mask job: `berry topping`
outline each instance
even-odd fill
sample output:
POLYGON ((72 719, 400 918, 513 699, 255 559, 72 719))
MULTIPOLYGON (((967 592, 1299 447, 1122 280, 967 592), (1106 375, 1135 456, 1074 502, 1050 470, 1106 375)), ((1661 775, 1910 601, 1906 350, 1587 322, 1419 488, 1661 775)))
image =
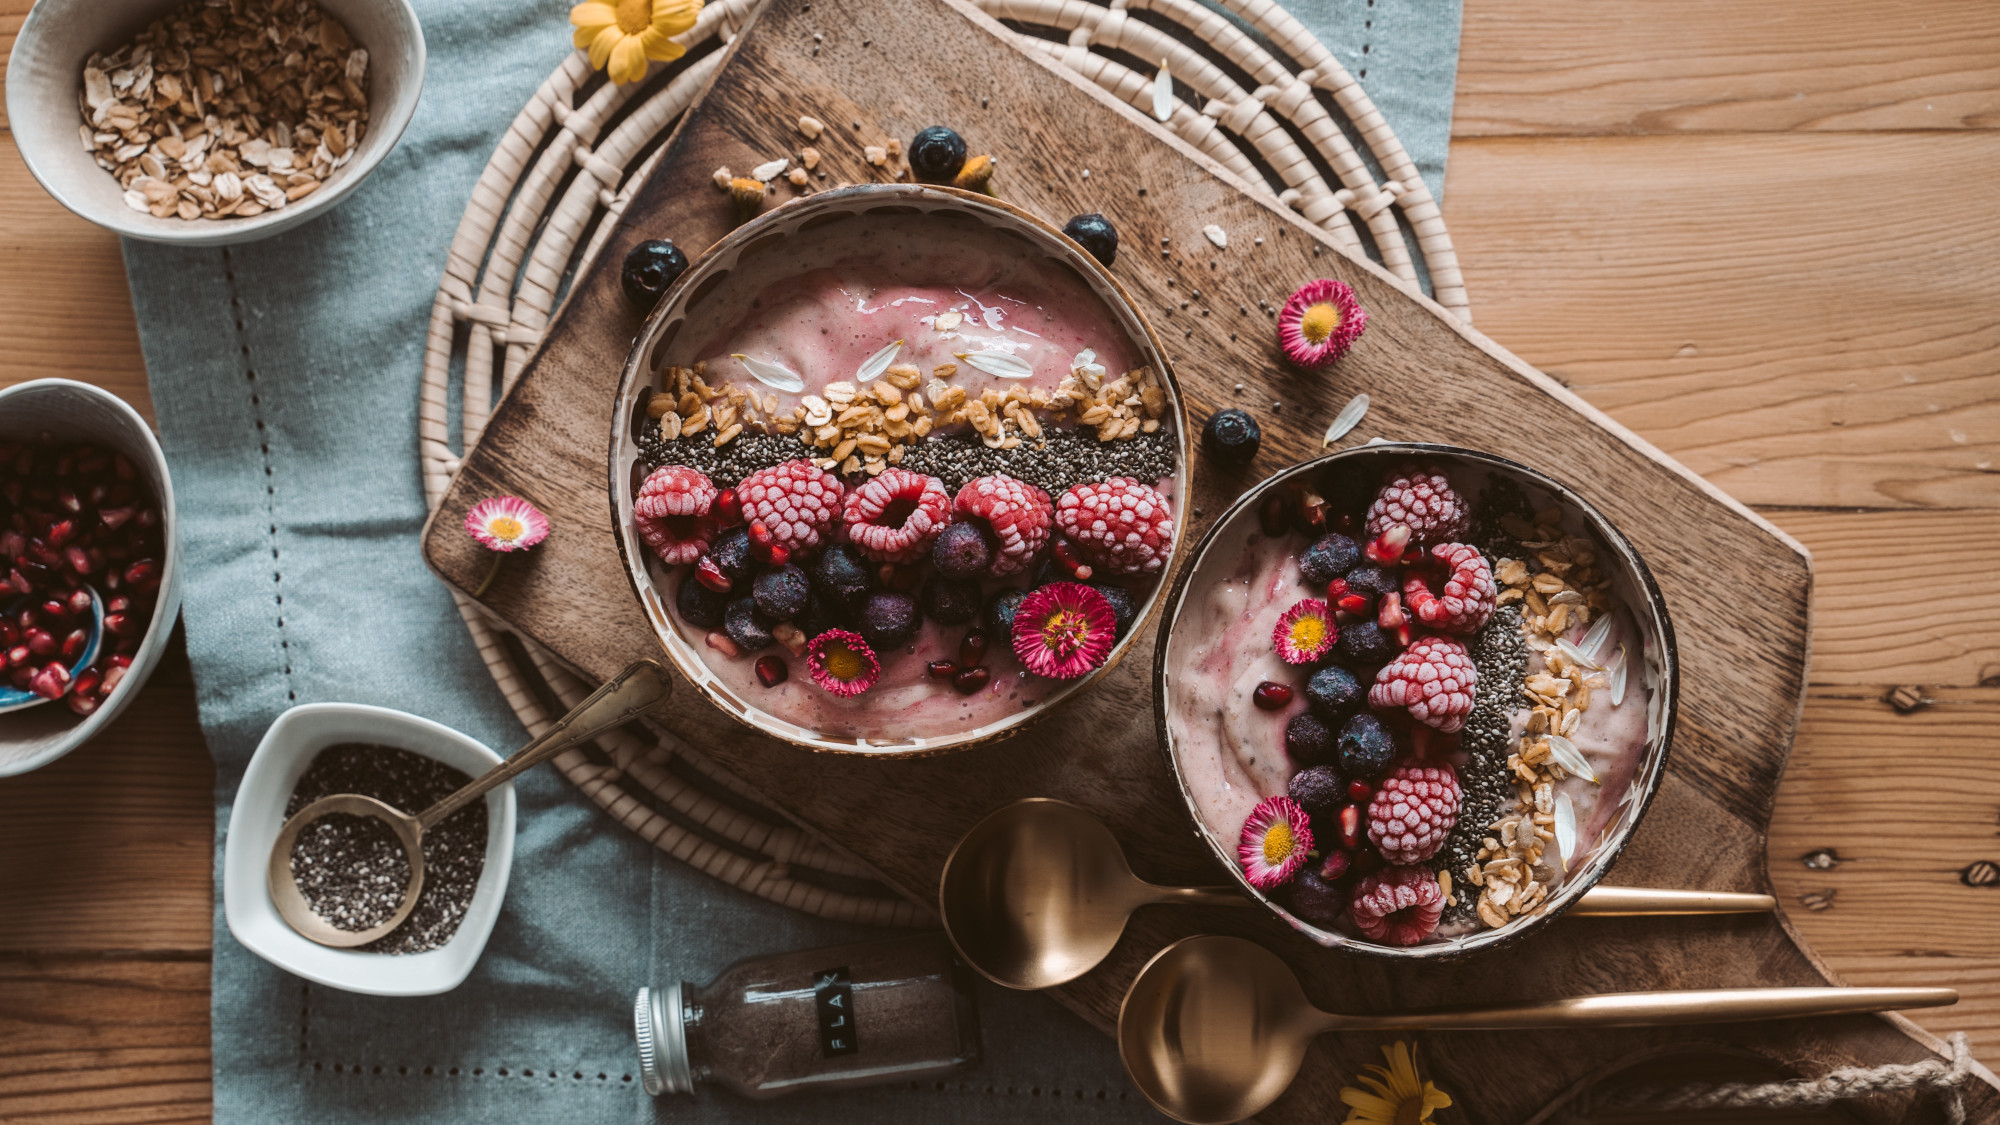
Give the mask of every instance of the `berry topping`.
POLYGON ((707 476, 693 469, 680 466, 664 466, 654 471, 643 483, 633 503, 635 527, 643 541, 666 565, 678 565, 696 562, 711 546, 720 532, 720 521, 711 514, 717 491, 707 476))
POLYGON ((904 645, 914 636, 921 623, 921 615, 915 598, 905 592, 883 591, 868 595, 859 616, 859 632, 876 651, 884 651, 904 645))
POLYGON ((1346 783, 1334 766, 1327 764, 1320 764, 1303 769, 1292 777, 1288 786, 1288 795, 1316 820, 1332 821, 1337 816, 1339 808, 1347 801, 1346 783))
POLYGON ((874 560, 898 563, 915 562, 924 556, 949 520, 951 498, 941 481, 934 477, 899 468, 890 468, 846 494, 843 516, 847 537, 861 553, 874 560))
POLYGON ((1395 592, 1400 588, 1393 573, 1371 563, 1364 563, 1349 570, 1341 580, 1345 582, 1350 593, 1358 594, 1367 598, 1372 609, 1373 602, 1385 594, 1395 592))
POLYGON ((1118 248, 1119 239, 1116 229, 1102 214, 1093 212, 1072 217, 1063 228, 1063 233, 1080 245, 1105 267, 1113 266, 1118 248))
POLYGON ((741 501, 736 489, 732 487, 721 488, 715 501, 714 512, 725 527, 733 527, 743 522, 741 501))
POLYGON ((1362 878, 1355 888, 1350 910, 1356 928, 1370 939, 1398 946, 1414 945, 1435 931, 1444 909, 1444 895, 1435 875, 1423 866, 1393 866, 1362 878))
POLYGON ((959 666, 955 662, 947 660, 929 661, 926 666, 927 675, 934 679, 949 680, 953 678, 959 670, 959 666))
POLYGON ((1365 837, 1364 810, 1361 805, 1351 802, 1342 805, 1336 813, 1335 820, 1339 845, 1344 848, 1355 849, 1360 847, 1365 837))
POLYGON ((1329 665, 1316 671, 1309 680, 1305 689, 1306 698, 1313 711, 1330 723, 1339 723, 1359 707, 1365 694, 1360 682, 1350 670, 1338 665, 1329 665))
POLYGON ((1056 536, 1052 542, 1049 555, 1037 572, 1038 576, 1046 572, 1049 578, 1037 584, 1044 584, 1048 581, 1069 580, 1087 582, 1094 576, 1094 568, 1085 561, 1076 544, 1065 536, 1056 536))
POLYGON ((729 582, 732 588, 741 587, 751 576, 755 565, 748 529, 741 527, 734 527, 722 533, 710 551, 706 561, 714 563, 714 570, 729 582))
POLYGON ((1358 302, 1352 289, 1343 282, 1317 278, 1294 292, 1280 311, 1277 321, 1280 344, 1287 358, 1298 365, 1309 368, 1323 367, 1340 359, 1364 331, 1368 315, 1358 302))
POLYGON ((837 696, 848 697, 858 695, 872 687, 879 679, 881 666, 874 651, 863 637, 847 630, 833 629, 822 633, 811 641, 807 650, 807 667, 814 681, 825 690, 837 696))
POLYGON ((1281 615, 1273 630, 1273 644, 1280 658, 1289 664, 1308 664, 1316 662, 1331 652, 1339 636, 1330 607, 1322 600, 1310 598, 1298 601, 1281 615))
MULTIPOLYGON (((1305 922, 1324 929, 1330 929, 1336 924, 1347 905, 1347 896, 1343 888, 1311 867, 1299 871, 1293 882, 1289 903, 1291 912, 1305 922)), ((1344 853, 1335 852, 1343 857, 1345 863, 1344 853)))
POLYGON ((1383 632, 1374 621, 1362 621, 1348 624, 1340 629, 1338 652, 1341 657, 1358 665, 1376 665, 1386 663, 1396 655, 1400 648, 1397 638, 1383 632))
POLYGON ((768 689, 785 682, 789 675, 788 667, 782 658, 775 655, 768 655, 758 659, 754 666, 754 671, 761 684, 768 689))
POLYGON ((650 312, 671 285, 684 273, 688 266, 688 259, 670 240, 656 239, 642 242, 628 252, 621 270, 620 281, 625 295, 637 309, 650 312))
POLYGON ((753 597, 742 597, 730 602, 725 610, 724 631, 728 639, 734 643, 740 652, 754 652, 775 643, 770 629, 775 623, 757 612, 753 597))
POLYGON ((939 573, 953 579, 973 579, 983 576, 987 571, 991 562, 991 553, 984 536, 977 525, 970 523, 950 523, 943 528, 932 545, 931 554, 933 565, 939 573))
POLYGON ((1271 796, 1259 803, 1244 823, 1239 840, 1238 857, 1247 880, 1255 887, 1265 890, 1275 889, 1287 882, 1306 861, 1314 843, 1306 811, 1286 796, 1271 796))
POLYGON ((838 605, 850 609, 859 607, 869 592, 872 581, 870 570, 861 561, 852 547, 845 544, 832 544, 818 555, 811 565, 810 576, 816 591, 838 605))
POLYGON ((982 593, 978 582, 952 579, 935 573, 922 586, 920 593, 921 608, 925 617, 945 625, 960 625, 971 621, 980 613, 982 606, 982 593))
POLYGON ((1203 448, 1219 462, 1231 465, 1246 465, 1255 458, 1261 444, 1261 429, 1252 415, 1238 408, 1226 408, 1211 415, 1202 431, 1203 448))
POLYGON ((1361 555, 1360 547, 1352 538, 1336 532, 1324 535, 1312 543, 1299 557, 1300 574, 1306 583, 1313 586, 1324 586, 1346 575, 1359 562, 1361 555))
MULTIPOLYGON (((1385 484, 1367 511, 1366 530, 1372 540, 1379 539, 1399 527, 1406 528, 1411 541, 1419 546, 1455 542, 1463 538, 1469 525, 1469 507, 1438 466, 1410 464, 1398 469, 1385 484)), ((1394 556, 1400 556, 1402 548, 1397 544, 1394 556)))
POLYGON ((711 589, 694 576, 682 579, 676 594, 676 608, 681 618, 690 624, 705 629, 711 629, 721 626, 730 599, 727 590, 719 592, 711 589))
POLYGON ((1338 766, 1342 773, 1351 778, 1377 778, 1388 769, 1396 753, 1396 745, 1388 730, 1378 717, 1366 710, 1352 716, 1343 727, 1338 740, 1338 766))
POLYGON ((759 612, 773 621, 788 621, 806 611, 810 590, 809 580, 802 570, 791 564, 766 569, 755 578, 752 589, 754 602, 759 612))
POLYGON ((787 544, 779 541, 769 526, 762 519, 753 519, 748 523, 747 528, 752 557, 773 566, 784 566, 789 562, 791 550, 787 544))
POLYGON ((1174 540, 1175 526, 1169 501, 1152 486, 1128 477, 1114 477, 1103 482, 1079 484, 1066 491, 1056 505, 1056 521, 1065 535, 1079 544, 1089 560, 1108 571, 1120 574, 1150 574, 1160 572, 1168 557, 1174 540))
POLYGON ((983 624, 990 635, 1011 638, 1018 608, 1027 595, 1028 591, 1012 588, 998 590, 987 604, 983 624))
POLYGON ((963 522, 983 521, 994 554, 987 570, 992 577, 1005 577, 1027 569, 1034 556, 1047 542, 1055 515, 1047 492, 1005 475, 992 475, 971 479, 959 491, 954 502, 954 513, 963 522))
POLYGON ((954 688, 963 695, 973 695, 987 684, 990 678, 990 670, 984 666, 960 669, 952 678, 954 688))
POLYGON ((1468 544, 1450 543, 1434 545, 1430 552, 1445 575, 1442 590, 1434 590, 1430 579, 1418 568, 1406 574, 1403 589, 1404 599, 1408 610, 1425 626, 1438 631, 1464 635, 1476 632, 1486 624, 1496 608, 1497 588, 1488 562, 1477 548, 1468 544))
POLYGON ((1260 709, 1267 711, 1276 711, 1282 709, 1291 702, 1294 692, 1292 686, 1272 681, 1263 681, 1253 690, 1253 703, 1260 709))
POLYGON ((1383 778, 1368 807, 1368 838, 1391 864, 1414 864, 1432 858, 1458 820, 1462 794, 1455 770, 1450 765, 1432 766, 1405 765, 1383 778))
POLYGON ((1034 674, 1056 679, 1071 679, 1083 676, 1103 664, 1115 643, 1115 614, 1103 595, 1085 584, 1060 582, 1044 586, 1030 593, 1019 605, 1011 631, 1012 648, 1023 666, 1034 674))
POLYGON ((733 583, 714 558, 705 556, 698 561, 695 572, 696 580, 711 591, 721 594, 729 594, 733 589, 733 583))
POLYGON ((829 532, 841 508, 842 486, 837 478, 805 460, 793 460, 749 474, 736 489, 745 520, 765 523, 773 542, 792 551, 807 551, 818 547, 829 532))
POLYGON ((1332 882, 1343 878, 1354 866, 1352 853, 1337 849, 1328 849, 1316 872, 1322 880, 1332 882))
POLYGON ((1414 719, 1449 734, 1461 729, 1472 708, 1478 673, 1463 643, 1444 636, 1427 636, 1417 639, 1405 652, 1380 670, 1369 693, 1370 704, 1379 709, 1406 707, 1414 719))
POLYGON ((852 626, 854 613, 848 606, 828 596, 816 587, 810 592, 806 610, 795 618, 794 622, 806 637, 811 637, 832 628, 844 628, 852 626))
POLYGON ((1285 735, 1286 749, 1292 760, 1302 767, 1332 762, 1337 752, 1337 740, 1334 730, 1309 710, 1293 716, 1286 726, 1285 735))
POLYGON ((957 663, 964 667, 973 667, 982 664, 989 647, 989 641, 985 633, 973 628, 962 637, 957 655, 957 663))
POLYGON ((919 181, 942 184, 952 182, 966 164, 967 150, 964 140, 957 132, 946 126, 934 125, 920 130, 913 138, 908 147, 908 158, 912 172, 919 181))

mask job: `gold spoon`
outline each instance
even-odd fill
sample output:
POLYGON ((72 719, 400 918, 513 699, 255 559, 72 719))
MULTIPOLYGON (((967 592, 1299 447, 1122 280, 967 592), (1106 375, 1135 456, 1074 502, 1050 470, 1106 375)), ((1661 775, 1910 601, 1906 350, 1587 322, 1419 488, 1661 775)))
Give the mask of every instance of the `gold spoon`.
POLYGON ((661 664, 647 658, 631 665, 511 757, 414 816, 376 799, 358 794, 331 794, 310 803, 286 820, 274 843, 267 870, 267 886, 280 916, 301 935, 326 946, 345 948, 363 945, 389 934, 408 917, 422 892, 424 876, 422 834, 468 803, 575 744, 634 719, 662 703, 671 692, 671 682, 661 664), (314 911, 298 888, 291 869, 291 855, 298 832, 314 821, 337 812, 383 820, 396 833, 411 870, 396 912, 380 924, 363 930, 342 930, 314 911))
MULTIPOLYGON (((1144 882, 1133 873, 1116 838, 1094 815, 1074 805, 1053 799, 1031 798, 1009 804, 987 816, 962 838, 947 859, 940 886, 940 910, 947 933, 963 958, 985 977, 1006 987, 1027 990, 1051 987, 1077 978, 1101 962, 1115 946, 1132 912, 1142 905, 1161 903, 1250 907, 1255 901, 1230 887, 1168 887, 1144 882)), ((1584 893, 1570 913, 1582 915, 1684 914, 1766 912, 1776 907, 1769 895, 1599 887, 1584 893)))
POLYGON ((1195 1125, 1236 1122, 1261 1112, 1292 1083, 1311 1039, 1325 1032, 1656 1026, 1779 1019, 1951 1005, 1959 994, 1948 988, 1754 988, 1614 993, 1494 1007, 1366 1016, 1339 1015, 1320 1010, 1309 1001, 1291 970, 1273 952, 1245 939, 1210 935, 1190 937, 1161 950, 1138 974, 1121 1005, 1117 1032, 1121 1058, 1135 1083, 1154 1106, 1172 1118, 1195 1125))

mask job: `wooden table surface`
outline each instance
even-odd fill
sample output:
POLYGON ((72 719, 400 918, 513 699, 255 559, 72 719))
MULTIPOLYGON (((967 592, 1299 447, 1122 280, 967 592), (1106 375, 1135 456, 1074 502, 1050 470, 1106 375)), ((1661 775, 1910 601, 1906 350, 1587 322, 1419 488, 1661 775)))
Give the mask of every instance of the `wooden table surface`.
MULTIPOLYGON (((1771 519, 1813 550, 1817 577, 1810 694, 1771 832, 1770 875, 1790 919, 1822 958, 1852 984, 1944 984, 1963 991, 1959 1006, 1915 1014, 1930 1031, 1968 1031, 1981 1061, 2000 1065, 2000 888, 1961 876, 1976 861, 2000 862, 2000 352, 2000 194, 1992 182, 2000 118, 2000 7, 1987 0, 1920 0, 1889 12, 1863 0, 1684 0, 1680 3, 1468 0, 1445 203, 1479 328, 1771 519), (1882 700, 1897 685, 1916 685, 1927 705, 1903 715, 1882 700)), ((0 781, 0 1122, 205 1121, 209 1110, 207 990, 211 910, 212 772, 196 721, 191 678, 178 644, 127 715, 88 748, 34 774, 0 781)), ((59 374, 104 385, 151 411, 117 240, 67 214, 40 191, 0 133, 0 383, 59 374)), ((8 47, 30 0, 0 0, 0 51, 8 47)), ((1728 615, 1733 591, 1716 589, 1713 612, 1728 615)))

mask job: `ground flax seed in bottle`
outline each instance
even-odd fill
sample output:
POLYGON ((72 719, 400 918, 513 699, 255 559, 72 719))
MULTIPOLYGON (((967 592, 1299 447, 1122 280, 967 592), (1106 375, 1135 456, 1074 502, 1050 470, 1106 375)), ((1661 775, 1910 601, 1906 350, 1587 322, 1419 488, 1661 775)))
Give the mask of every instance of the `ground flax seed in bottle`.
POLYGON ((906 1080, 969 1064, 979 1057, 979 1037, 972 976, 942 933, 752 958, 735 963, 710 984, 698 988, 686 982, 638 990, 635 1019, 643 1084, 648 1093, 691 1092, 696 1081, 714 1082, 751 1098, 766 1099, 804 1089, 824 1089, 906 1080))

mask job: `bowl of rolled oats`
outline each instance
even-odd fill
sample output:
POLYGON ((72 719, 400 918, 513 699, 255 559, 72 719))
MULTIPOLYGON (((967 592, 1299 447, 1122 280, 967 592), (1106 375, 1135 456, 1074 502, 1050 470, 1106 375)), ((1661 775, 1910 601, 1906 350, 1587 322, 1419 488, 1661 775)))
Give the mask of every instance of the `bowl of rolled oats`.
POLYGON ((24 161, 45 189, 72 212, 122 235, 155 242, 217 246, 259 239, 300 224, 352 191, 391 149, 412 117, 423 83, 426 46, 408 0, 41 0, 24 20, 10 56, 5 88, 9 124, 24 161))
POLYGON ((815 750, 886 756, 925 755, 963 748, 1016 731, 1099 681, 1131 647, 1162 595, 1181 543, 1189 461, 1184 406, 1156 335, 1112 274, 1078 244, 1036 217, 991 197, 919 184, 868 184, 815 193, 763 214, 722 239, 663 292, 632 348, 613 415, 608 483, 626 573, 664 651, 699 692, 753 728, 815 750))

